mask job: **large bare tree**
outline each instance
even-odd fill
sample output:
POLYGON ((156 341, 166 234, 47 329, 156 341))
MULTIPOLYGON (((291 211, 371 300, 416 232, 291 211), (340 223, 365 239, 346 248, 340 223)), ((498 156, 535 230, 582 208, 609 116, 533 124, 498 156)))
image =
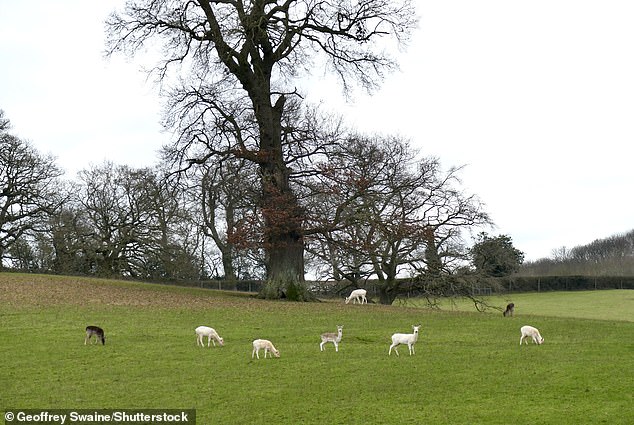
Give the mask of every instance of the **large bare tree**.
POLYGON ((393 46, 388 41, 405 42, 416 24, 415 11, 410 0, 365 0, 329 2, 318 0, 192 0, 129 0, 121 13, 114 13, 107 22, 109 53, 121 52, 132 54, 143 48, 163 45, 162 55, 154 70, 170 98, 166 124, 177 130, 176 152, 186 152, 180 160, 192 163, 236 157, 255 163, 259 170, 261 196, 258 203, 264 222, 264 244, 269 282, 281 281, 304 282, 304 213, 290 183, 292 171, 285 159, 283 116, 290 99, 298 95, 295 79, 325 65, 338 76, 347 90, 356 81, 369 90, 379 84, 384 72, 394 67, 395 63, 388 53, 393 46))

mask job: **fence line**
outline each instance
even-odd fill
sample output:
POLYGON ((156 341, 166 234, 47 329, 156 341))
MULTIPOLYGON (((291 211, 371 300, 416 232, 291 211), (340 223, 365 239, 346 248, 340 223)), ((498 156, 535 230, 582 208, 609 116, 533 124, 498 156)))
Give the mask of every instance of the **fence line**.
MULTIPOLYGON (((545 276, 535 277, 513 276, 502 278, 488 278, 474 279, 474 283, 470 285, 471 295, 478 296, 492 295, 496 293, 561 291, 576 290, 623 289, 634 289, 634 277, 576 276, 545 276)), ((257 293, 262 289, 265 281, 257 280, 225 281, 220 280, 208 280, 196 282, 167 282, 181 286, 196 286, 201 288, 240 292, 257 293)), ((348 282, 322 281, 307 281, 306 283, 310 291, 320 297, 342 297, 347 295, 355 286, 348 282)), ((420 289, 416 282, 408 282, 401 286, 402 295, 414 297, 420 294, 420 289)), ((370 280, 359 286, 367 290, 370 296, 375 297, 380 293, 378 282, 370 280)))

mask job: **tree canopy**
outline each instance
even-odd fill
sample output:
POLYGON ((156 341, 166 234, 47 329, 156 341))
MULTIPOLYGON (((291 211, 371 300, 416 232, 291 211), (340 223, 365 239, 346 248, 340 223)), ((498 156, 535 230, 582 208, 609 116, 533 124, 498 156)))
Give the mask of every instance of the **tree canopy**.
POLYGON ((472 262, 477 271, 485 276, 500 277, 507 276, 518 271, 524 260, 524 253, 513 246, 512 237, 505 235, 500 235, 496 237, 491 237, 485 233, 478 234, 478 242, 474 244, 471 250, 472 262))
POLYGON ((381 302, 389 304, 402 292, 403 281, 397 278, 404 275, 430 275, 436 277, 453 269, 452 265, 464 258, 464 251, 460 245, 460 232, 464 228, 489 224, 490 220, 476 196, 463 193, 458 186, 458 169, 453 168, 443 171, 437 158, 421 156, 411 149, 407 141, 398 138, 366 137, 355 136, 342 145, 336 155, 323 164, 323 172, 316 177, 310 192, 313 193, 308 240, 309 252, 331 268, 327 276, 336 280, 346 279, 354 285, 371 276, 378 278, 381 302))
POLYGON ((27 234, 43 230, 45 226, 47 216, 55 211, 64 201, 64 195, 60 188, 61 184, 58 179, 63 173, 55 164, 54 158, 39 153, 27 142, 9 133, 10 123, 8 119, 4 118, 4 114, 0 109, 0 270, 2 266, 2 260, 9 248, 27 234))

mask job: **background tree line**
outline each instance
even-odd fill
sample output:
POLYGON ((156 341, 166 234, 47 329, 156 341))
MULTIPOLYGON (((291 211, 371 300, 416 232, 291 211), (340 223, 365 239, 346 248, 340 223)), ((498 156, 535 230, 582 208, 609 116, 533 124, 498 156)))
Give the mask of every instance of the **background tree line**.
POLYGON ((570 248, 562 247, 553 251, 552 257, 524 263, 518 273, 523 276, 570 276, 574 275, 587 276, 634 276, 634 230, 596 240, 588 244, 570 248))
MULTIPOLYGON (((3 267, 31 271, 151 280, 195 281, 205 279, 266 279, 265 219, 257 200, 261 196, 257 168, 251 162, 237 159, 189 164, 186 170, 178 168, 171 159, 169 146, 165 148, 165 160, 151 168, 137 169, 108 162, 81 170, 74 181, 66 181, 51 157, 41 155, 30 143, 10 134, 9 120, 3 118, 0 187, 0 242, 3 267)), ((407 141, 395 137, 365 136, 343 130, 339 122, 326 121, 331 141, 308 161, 303 161, 301 149, 289 155, 294 166, 292 184, 302 210, 307 271, 319 279, 342 282, 342 288, 362 286, 369 277, 379 282, 381 301, 389 304, 404 290, 403 276, 433 276, 450 275, 460 271, 471 255, 463 238, 463 231, 489 224, 489 218, 476 196, 462 193, 458 176, 460 169, 443 170, 437 158, 423 157, 411 148, 407 141)))

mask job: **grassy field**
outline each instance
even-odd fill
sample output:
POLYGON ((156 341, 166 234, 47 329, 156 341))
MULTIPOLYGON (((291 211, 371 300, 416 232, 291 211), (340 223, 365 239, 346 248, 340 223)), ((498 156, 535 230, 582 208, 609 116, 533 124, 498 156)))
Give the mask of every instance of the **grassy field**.
MULTIPOLYGON (((519 315, 533 315, 585 319, 624 321, 634 322, 634 290, 602 290, 600 291, 581 291, 509 294, 501 296, 494 296, 484 297, 484 300, 492 307, 484 309, 486 313, 501 314, 501 310, 495 308, 503 308, 510 302, 516 304, 515 313, 519 315)), ((474 303, 468 299, 444 300, 439 306, 443 310, 469 312, 475 311, 474 303)), ((417 307, 424 307, 425 303, 421 300, 409 300, 399 303, 404 306, 417 307)))
MULTIPOLYGON (((513 295, 517 310, 514 318, 475 312, 467 303, 449 304, 442 311, 415 307, 367 305, 344 305, 342 301, 299 304, 256 300, 246 296, 199 289, 46 276, 0 274, 0 408, 154 408, 197 409, 197 424, 331 423, 340 424, 634 424, 634 291, 615 291, 513 295), (407 346, 400 349, 401 357, 387 355, 392 332, 408 332, 417 323, 423 324, 414 357, 407 355, 407 346), (216 328, 225 341, 225 347, 197 348, 193 329, 202 324, 216 328), (256 338, 270 338, 281 352, 281 358, 251 360, 251 341, 256 338), (519 328, 526 323, 540 328, 545 344, 519 347, 519 328), (330 343, 324 352, 319 352, 319 333, 336 330, 337 323, 345 326, 338 354, 330 343), (106 346, 84 346, 84 329, 89 323, 106 329, 106 346)), ((493 300, 505 305, 508 297, 493 300)))

